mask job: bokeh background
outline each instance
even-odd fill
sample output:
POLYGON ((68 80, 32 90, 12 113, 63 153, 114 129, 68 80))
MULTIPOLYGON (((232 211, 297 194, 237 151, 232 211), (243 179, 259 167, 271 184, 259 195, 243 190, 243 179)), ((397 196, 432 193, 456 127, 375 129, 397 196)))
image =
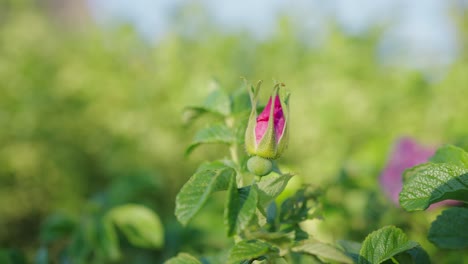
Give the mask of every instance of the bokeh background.
POLYGON ((212 200, 191 225, 183 229, 174 218, 175 195, 200 162, 218 156, 222 148, 197 149, 190 157, 183 156, 196 128, 183 123, 182 113, 185 106, 200 104, 210 91, 210 82, 215 79, 227 92, 242 88, 241 76, 253 81, 263 79, 267 87, 273 85, 273 79, 283 81, 291 91, 291 137, 289 149, 280 162, 298 175, 289 189, 303 182, 323 189, 323 220, 308 223, 307 228, 320 239, 331 242, 341 239, 362 241, 369 232, 388 224, 398 225, 426 248, 436 263, 461 263, 460 252, 437 250, 425 237, 430 223, 439 212, 406 213, 385 196, 378 181, 395 143, 400 137, 410 137, 429 148, 449 143, 466 148, 468 144, 468 14, 468 1, 456 0, 405 1, 401 0, 317 1, 294 0, 290 1, 134 0, 0 0, 0 248, 19 250, 29 259, 34 259, 41 245, 40 234, 47 217, 58 213, 80 218, 91 202, 105 195, 111 205, 132 202, 146 205, 157 213, 164 225, 165 247, 154 250, 141 250, 124 243, 124 256, 120 263, 159 263, 180 251, 201 255, 222 250, 232 243, 225 235, 222 225, 222 203, 212 200))

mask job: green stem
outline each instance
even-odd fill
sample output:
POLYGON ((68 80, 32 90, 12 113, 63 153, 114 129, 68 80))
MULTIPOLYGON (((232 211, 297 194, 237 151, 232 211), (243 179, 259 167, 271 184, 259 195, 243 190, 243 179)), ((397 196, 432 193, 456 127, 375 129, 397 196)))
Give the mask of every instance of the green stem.
POLYGON ((238 153, 238 145, 234 143, 234 144, 231 145, 230 148, 229 148, 232 161, 239 167, 240 167, 238 153))
MULTIPOLYGON (((238 143, 232 143, 229 148, 231 159, 236 166, 238 168, 236 169, 238 177, 237 178, 237 183, 238 187, 243 186, 243 176, 241 172, 241 167, 239 159, 238 147, 238 143)), ((229 116, 225 118, 225 122, 226 126, 233 130, 235 126, 235 118, 231 116, 229 116)))

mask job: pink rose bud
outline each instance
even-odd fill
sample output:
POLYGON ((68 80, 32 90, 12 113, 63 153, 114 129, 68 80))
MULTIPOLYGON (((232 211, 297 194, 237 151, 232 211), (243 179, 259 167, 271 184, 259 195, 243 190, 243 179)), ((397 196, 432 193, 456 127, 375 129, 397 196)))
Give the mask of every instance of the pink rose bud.
POLYGON ((288 109, 289 94, 280 88, 285 84, 276 84, 267 104, 261 113, 257 116, 257 99, 261 83, 260 81, 256 87, 251 86, 249 90, 252 104, 252 109, 245 135, 245 144, 246 150, 249 155, 256 156, 267 159, 274 159, 279 158, 287 146, 288 140, 288 109))

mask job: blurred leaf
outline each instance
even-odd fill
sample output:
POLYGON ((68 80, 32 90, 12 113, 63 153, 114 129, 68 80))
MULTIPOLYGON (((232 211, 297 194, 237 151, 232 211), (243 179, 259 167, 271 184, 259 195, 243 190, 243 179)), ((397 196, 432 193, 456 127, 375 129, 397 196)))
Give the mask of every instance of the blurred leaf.
POLYGON ((362 246, 361 243, 353 241, 345 240, 340 240, 336 243, 344 250, 345 254, 353 259, 353 261, 357 263, 359 258, 359 253, 362 246))
POLYGON ((223 124, 217 124, 210 126, 201 130, 197 132, 192 142, 186 151, 186 155, 188 155, 197 147, 201 144, 216 143, 232 144, 236 142, 236 135, 228 127, 223 124))
POLYGON ((303 239, 307 233, 304 234, 299 228, 298 224, 304 220, 311 219, 319 215, 319 210, 317 210, 316 193, 312 191, 309 188, 305 187, 296 191, 296 193, 282 202, 281 207, 279 219, 281 223, 286 224, 292 228, 296 230, 297 235, 296 239, 299 240, 303 239))
POLYGON ((235 171, 230 167, 226 166, 219 162, 214 162, 202 165, 192 177, 186 182, 177 195, 176 202, 175 214, 178 220, 184 225, 188 223, 202 207, 213 192, 224 190, 228 188, 231 178, 234 177, 235 171))
POLYGON ((41 229, 40 238, 42 242, 47 244, 55 241, 58 239, 62 239, 68 236, 70 236, 75 229, 77 224, 74 218, 61 214, 53 214, 46 219, 41 229))
POLYGON ((101 250, 106 259, 114 260, 114 261, 120 258, 120 252, 118 238, 114 227, 109 217, 105 217, 104 219, 99 219, 97 225, 96 231, 97 235, 97 241, 98 249, 101 250))
POLYGON ((71 244, 69 248, 70 259, 77 263, 83 263, 88 257, 92 252, 96 243, 95 239, 96 235, 95 227, 93 224, 93 222, 86 218, 81 224, 78 231, 74 233, 71 244))
POLYGON ((26 259, 23 254, 20 251, 12 249, 4 249, 0 248, 0 263, 5 264, 27 264, 26 259))
POLYGON ((430 158, 430 161, 434 163, 450 163, 459 166, 463 167, 468 168, 468 153, 462 149, 451 145, 447 145, 442 147, 437 150, 433 157, 430 158))
POLYGON ((107 192, 108 201, 110 206, 114 206, 126 203, 132 202, 136 202, 143 203, 143 201, 152 202, 155 197, 155 192, 162 189, 160 188, 160 184, 157 180, 161 178, 156 174, 144 173, 139 173, 134 175, 116 177, 111 183, 111 185, 107 192))
MULTIPOLYGON (((131 244, 138 247, 151 248, 161 248, 164 243, 164 230, 161 222, 158 216, 151 210, 144 206, 135 204, 127 204, 121 206, 115 207, 106 214, 106 218, 117 226, 123 233, 131 244)), ((115 238, 115 234, 113 234, 107 225, 105 229, 106 234, 108 237, 108 243, 107 248, 110 253, 115 254, 115 246, 111 244, 115 238)))
POLYGON ((201 264, 201 262, 199 261, 194 257, 186 253, 179 253, 177 256, 170 259, 164 262, 164 264, 201 264))
MULTIPOLYGON (((420 246, 415 247, 405 252, 411 256, 412 262, 412 263, 417 264, 424 264, 431 263, 428 253, 420 246)), ((399 262, 402 263, 408 263, 406 262, 399 262)))
MULTIPOLYGON (((35 259, 35 264, 49 264, 49 260, 48 251, 47 247, 41 246, 43 247, 40 247, 36 254, 35 259)), ((1 256, 0 258, 0 263, 5 263, 1 261, 1 256)))
POLYGON ((277 250, 273 248, 273 246, 265 242, 258 240, 250 240, 246 241, 244 240, 234 245, 229 254, 228 263, 237 264, 243 261, 247 260, 254 260, 266 255, 271 252, 276 252, 277 250))
POLYGON ((183 115, 184 122, 190 122, 204 114, 209 113, 224 116, 228 116, 231 112, 231 101, 228 94, 220 88, 217 82, 212 82, 211 85, 214 89, 207 97, 204 102, 202 106, 197 106, 185 107, 183 115))
POLYGON ((264 208, 278 196, 282 192, 293 175, 289 174, 285 174, 283 175, 271 175, 264 177, 262 177, 260 181, 256 183, 258 188, 259 207, 264 208))
POLYGON ((454 207, 444 210, 436 219, 432 224, 428 234, 428 239, 437 246, 441 248, 452 249, 459 249, 468 247, 468 234, 467 230, 468 224, 468 208, 458 207, 454 207))
MULTIPOLYGON (((248 114, 250 112, 251 108, 251 102, 250 97, 247 91, 247 89, 243 88, 241 89, 237 89, 232 95, 232 113, 235 114, 239 114, 244 113, 248 114)), ((246 115, 247 120, 248 119, 248 115, 246 115)))
POLYGON ((256 186, 254 185, 238 189, 237 186, 235 177, 231 177, 226 203, 225 214, 224 218, 226 227, 227 227, 227 232, 229 236, 233 235, 237 232, 246 228, 252 219, 255 213, 257 206, 258 196, 256 186))
POLYGON ((206 113, 210 113, 209 109, 202 107, 190 106, 192 107, 186 107, 183 111, 182 118, 184 123, 189 123, 193 121, 195 119, 201 116, 206 113))
POLYGON ((294 252, 303 253, 317 256, 328 260, 335 261, 341 263, 353 263, 353 260, 344 253, 337 248, 333 246, 320 242, 312 240, 306 240, 291 249, 294 252))
POLYGON ((400 194, 400 203, 403 208, 408 211, 423 210, 427 208, 433 203, 448 199, 452 199, 468 201, 468 168, 464 168, 453 164, 445 163, 427 163, 412 168, 405 171, 403 189, 400 194))
POLYGON ((389 259, 401 253, 416 247, 419 245, 415 242, 409 241, 406 235, 402 230, 393 226, 387 226, 373 232, 367 236, 363 243, 360 251, 360 255, 358 261, 359 264, 377 264, 389 259))
POLYGON ((218 113, 225 116, 229 115, 231 112, 231 101, 228 94, 222 89, 220 88, 218 82, 214 81, 210 84, 214 90, 207 96, 203 105, 204 107, 205 108, 214 113, 218 113))

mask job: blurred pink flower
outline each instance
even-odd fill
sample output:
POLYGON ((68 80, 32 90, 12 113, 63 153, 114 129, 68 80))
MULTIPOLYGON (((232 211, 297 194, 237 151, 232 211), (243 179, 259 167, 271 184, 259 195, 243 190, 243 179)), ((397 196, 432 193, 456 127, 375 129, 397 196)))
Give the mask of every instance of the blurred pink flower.
MULTIPOLYGON (((436 148, 432 147, 428 147, 421 145, 413 139, 405 136, 397 141, 391 154, 387 164, 380 177, 380 184, 387 196, 397 205, 399 205, 399 193, 401 192, 403 183, 402 182, 403 172, 407 169, 423 163, 428 162, 429 158, 436 152, 436 148)), ((455 201, 448 200, 432 205, 430 208, 436 207, 443 204, 454 205, 455 201)))

